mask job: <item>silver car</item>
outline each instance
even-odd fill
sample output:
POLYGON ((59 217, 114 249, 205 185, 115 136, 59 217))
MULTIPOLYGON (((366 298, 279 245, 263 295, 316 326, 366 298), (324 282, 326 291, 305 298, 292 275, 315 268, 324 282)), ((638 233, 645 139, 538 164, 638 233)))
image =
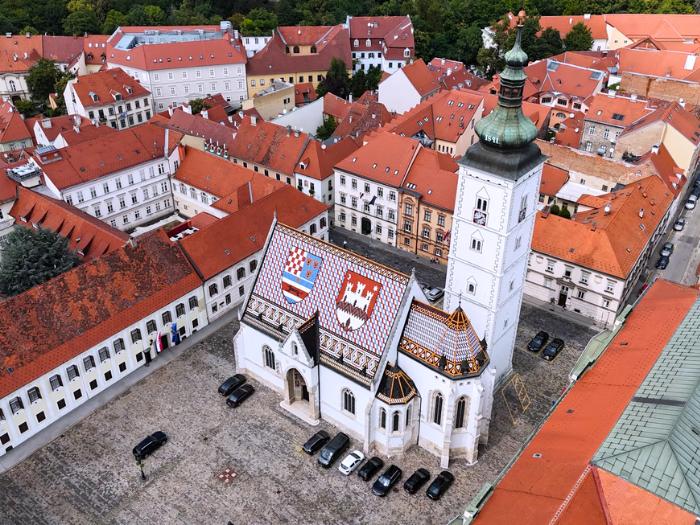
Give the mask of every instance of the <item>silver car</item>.
POLYGON ((365 458, 364 454, 360 450, 355 450, 347 455, 342 461, 339 467, 340 472, 347 476, 353 472, 365 458))

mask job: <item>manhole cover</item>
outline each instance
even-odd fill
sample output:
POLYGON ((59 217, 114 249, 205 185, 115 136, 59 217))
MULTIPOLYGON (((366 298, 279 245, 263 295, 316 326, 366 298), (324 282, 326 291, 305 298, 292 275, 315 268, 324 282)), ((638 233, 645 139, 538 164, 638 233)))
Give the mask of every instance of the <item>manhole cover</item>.
POLYGON ((218 479, 224 483, 225 484, 230 484, 237 475, 237 473, 232 470, 233 469, 227 468, 222 471, 222 472, 218 474, 218 479))

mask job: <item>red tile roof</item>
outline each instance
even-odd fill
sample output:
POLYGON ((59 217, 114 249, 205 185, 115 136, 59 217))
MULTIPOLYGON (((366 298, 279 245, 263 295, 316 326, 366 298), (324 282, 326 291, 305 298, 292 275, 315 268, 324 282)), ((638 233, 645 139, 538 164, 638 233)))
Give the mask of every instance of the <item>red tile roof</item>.
POLYGON ((60 132, 60 135, 66 143, 70 146, 102 137, 114 135, 118 133, 115 129, 107 125, 86 125, 76 129, 75 127, 60 132))
POLYGON ((540 186, 540 194, 554 197, 569 179, 569 171, 553 166, 548 163, 544 163, 540 186))
POLYGON ((301 83, 295 84, 295 105, 300 106, 313 101, 317 99, 317 94, 312 82, 308 82, 306 83, 301 83))
POLYGON ((458 167, 457 163, 449 156, 431 149, 420 148, 403 184, 403 191, 414 194, 419 194, 423 203, 450 212, 454 211, 455 198, 457 190, 458 177, 457 173, 458 167))
MULTIPOLYGON (((523 96, 527 98, 542 94, 562 94, 584 100, 597 92, 601 88, 606 72, 599 70, 581 67, 572 64, 556 62, 550 59, 545 59, 531 64, 525 68, 525 72, 528 77, 523 96)), ((494 78, 496 86, 498 85, 496 76, 494 78)))
POLYGON ((583 132, 585 115, 583 112, 575 111, 569 111, 567 118, 559 123, 559 128, 556 132, 555 137, 555 143, 559 145, 566 146, 573 148, 578 148, 580 144, 583 132))
POLYGON ((52 142, 62 133, 72 129, 78 121, 80 127, 91 126, 92 124, 89 119, 83 117, 78 115, 62 115, 55 117, 48 118, 40 117, 27 119, 27 124, 34 134, 34 127, 38 124, 42 130, 47 139, 52 142))
POLYGON ((333 58, 342 59, 349 70, 352 66, 352 62, 348 32, 340 24, 327 30, 315 43, 318 52, 314 54, 287 54, 285 42, 280 29, 284 32, 289 28, 279 28, 274 33, 272 38, 265 47, 248 60, 247 76, 273 76, 283 74, 292 74, 300 72, 326 72, 329 68, 333 58))
MULTIPOLYGON (((37 158, 37 162, 44 173, 59 190, 96 179, 115 172, 163 157, 165 130, 152 124, 147 123, 135 127, 119 131, 117 136, 110 135, 98 138, 58 150, 61 159, 45 163, 37 158), (114 147, 115 141, 119 144, 119 148, 114 147)), ((172 152, 182 138, 182 134, 171 130, 169 134, 168 152, 172 152)))
POLYGON ((4 397, 177 299, 201 286, 201 281, 179 246, 170 242, 165 233, 160 230, 139 238, 135 248, 129 245, 79 266, 23 293, 0 303, 0 397, 4 397))
POLYGON ((0 161, 0 204, 14 200, 16 197, 17 187, 17 183, 6 175, 6 164, 2 161, 0 161))
POLYGON ((593 40, 607 40, 607 31, 604 17, 600 15, 567 15, 565 16, 541 16, 539 20, 542 29, 552 28, 558 30, 563 39, 576 24, 582 23, 591 30, 593 40))
POLYGON ((102 55, 104 54, 106 60, 106 43, 109 38, 109 35, 89 35, 83 38, 83 51, 85 54, 85 60, 87 65, 96 65, 103 64, 102 55))
POLYGON ((127 101, 138 98, 143 98, 149 96, 150 92, 120 68, 115 68, 77 77, 72 84, 73 89, 77 97, 85 108, 108 105, 117 102, 115 96, 119 96, 120 100, 127 101), (94 96, 98 100, 93 100, 94 96))
POLYGON ((295 170, 296 173, 322 181, 333 175, 335 165, 359 148, 359 144, 354 140, 350 138, 344 138, 335 143, 328 145, 322 144, 316 140, 311 140, 302 154, 295 170))
POLYGON ((422 59, 418 59, 412 63, 407 65, 396 72, 395 74, 402 72, 408 79, 421 97, 426 96, 439 90, 440 88, 440 84, 422 59))
POLYGON ((75 207, 22 187, 17 186, 17 198, 9 214, 15 219, 15 223, 29 228, 40 227, 56 232, 62 237, 68 239, 70 249, 77 252, 82 256, 82 260, 87 261, 124 246, 128 240, 129 236, 75 207))
POLYGON ((324 38, 329 36, 329 33, 333 30, 335 26, 279 26, 276 31, 282 39, 285 44, 291 46, 297 45, 302 46, 311 46, 324 38))
POLYGON ((658 107, 646 100, 599 93, 593 96, 588 103, 589 108, 584 120, 592 121, 617 127, 627 127, 632 125, 652 112, 658 107))
POLYGON ((25 72, 41 58, 43 49, 42 37, 38 35, 31 36, 15 35, 10 38, 4 37, 0 39, 0 72, 7 73, 18 73, 25 72))
POLYGON ((193 115, 184 111, 180 108, 177 108, 173 111, 172 116, 167 116, 167 112, 154 116, 149 122, 157 126, 171 129, 184 134, 202 138, 206 141, 211 141, 217 143, 230 149, 232 142, 236 135, 236 130, 230 127, 219 124, 200 115, 193 115))
MULTIPOLYGON (((567 497, 577 489, 577 483, 583 482, 583 491, 590 493, 594 489, 586 479, 586 469, 593 455, 611 430, 667 343, 699 296, 698 290, 658 279, 627 318, 624 325, 592 368, 573 385, 495 488, 473 523, 479 525, 541 524, 554 522, 555 514, 566 505, 567 497)), ((588 505, 584 508, 590 512, 583 521, 568 521, 569 524, 589 523, 596 524, 595 516, 601 516, 594 506, 588 505)), ((604 521, 604 523, 639 523, 634 521, 604 521)), ((627 505, 636 505, 634 498, 627 505)))
POLYGON ((31 135, 22 116, 10 102, 0 102, 0 144, 4 144, 29 139, 31 140, 31 135))
POLYGON ((205 280, 210 278, 262 249, 275 214, 280 222, 298 228, 327 211, 328 207, 312 197, 305 195, 291 186, 284 185, 278 190, 199 231, 182 239, 180 243, 205 280))
POLYGON ((58 63, 68 64, 83 51, 83 37, 73 36, 59 36, 43 35, 42 40, 43 50, 42 57, 58 63))
POLYGON ((537 213, 532 244, 533 251, 616 277, 626 279, 647 246, 658 225, 664 217, 673 199, 673 195, 661 179, 657 177, 649 177, 609 194, 605 207, 577 213, 571 220, 550 214, 537 213))
POLYGON ((698 80, 697 75, 700 70, 700 61, 697 54, 675 51, 639 49, 624 48, 616 51, 620 72, 665 78, 674 78, 684 80, 698 80))
POLYGON ((489 84, 488 80, 481 78, 470 72, 462 62, 441 58, 433 58, 427 65, 429 69, 444 89, 464 88, 476 90, 483 86, 489 84))
POLYGON ((328 93, 323 96, 323 111, 324 115, 329 115, 334 117, 338 121, 343 120, 350 108, 350 103, 344 99, 337 96, 331 93, 328 93))
POLYGON ((381 127, 392 120, 393 116, 384 105, 367 97, 352 103, 344 117, 333 132, 333 136, 338 137, 346 137, 351 136, 355 138, 360 138, 369 132, 381 127))
POLYGON ((253 124, 253 118, 245 117, 240 124, 238 132, 229 149, 229 155, 245 161, 258 164, 286 175, 291 175, 294 171, 295 167, 309 140, 308 134, 301 132, 295 132, 276 124, 258 119, 253 124))
POLYGON ((358 49, 364 50, 368 49, 372 50, 388 48, 398 48, 403 58, 403 49, 410 48, 412 57, 415 45, 412 24, 409 16, 377 16, 373 17, 351 17, 349 27, 351 40, 356 39, 360 40, 358 49), (369 49, 364 45, 368 38, 372 44, 369 49))

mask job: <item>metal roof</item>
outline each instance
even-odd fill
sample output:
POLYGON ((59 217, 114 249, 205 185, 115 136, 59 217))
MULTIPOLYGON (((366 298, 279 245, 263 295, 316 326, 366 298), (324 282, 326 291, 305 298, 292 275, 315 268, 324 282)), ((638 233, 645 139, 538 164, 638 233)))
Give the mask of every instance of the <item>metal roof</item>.
POLYGON ((616 425, 598 450, 593 459, 594 464, 694 513, 700 512, 700 299, 693 306, 665 348, 653 368, 639 388, 616 425))

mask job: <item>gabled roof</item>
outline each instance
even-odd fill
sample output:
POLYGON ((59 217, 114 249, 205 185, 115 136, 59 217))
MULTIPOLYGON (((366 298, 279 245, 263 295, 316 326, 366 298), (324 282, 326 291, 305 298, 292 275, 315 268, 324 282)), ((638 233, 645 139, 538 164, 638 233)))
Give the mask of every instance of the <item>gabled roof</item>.
POLYGON ((49 60, 59 63, 68 64, 83 51, 83 37, 75 36, 66 36, 42 35, 42 57, 49 60))
POLYGON ((144 318, 189 292, 194 292, 202 283, 181 249, 170 241, 162 230, 139 237, 136 247, 128 245, 79 266, 25 292, 0 303, 0 397, 4 397, 144 318))
POLYGON ((295 84, 295 106, 300 106, 312 102, 318 98, 317 94, 312 82, 307 82, 305 83, 299 83, 295 84))
POLYGON ((317 312, 321 343, 321 364, 366 387, 378 379, 379 365, 392 340, 391 334, 413 285, 411 277, 276 222, 270 233, 268 243, 241 321, 268 333, 279 339, 283 339, 317 312), (283 292, 283 288, 289 292, 289 283, 297 261, 308 264, 314 280, 306 297, 296 302, 291 302, 283 292), (283 281, 285 270, 289 276, 283 281))
POLYGON ((379 39, 389 48, 409 48, 413 51, 414 45, 413 27, 409 16, 356 16, 350 17, 349 23, 350 39, 364 40, 369 39, 374 40, 379 39))
POLYGON ((276 31, 284 43, 289 46, 311 46, 328 37, 330 32, 336 26, 322 26, 278 26, 276 31))
POLYGON ((694 14, 608 14, 604 15, 606 23, 614 27, 626 36, 634 40, 638 40, 642 38, 651 37, 658 41, 676 41, 700 39, 700 15, 694 14))
POLYGON ((489 84, 489 81, 478 76, 470 72, 462 62, 441 58, 433 58, 427 65, 429 70, 433 73, 443 89, 471 89, 476 90, 485 85, 489 84))
POLYGON ((342 121, 349 110, 351 105, 348 101, 332 93, 328 93, 323 96, 323 114, 333 116, 338 121, 342 121))
POLYGON ((85 108, 95 107, 113 104, 119 101, 126 101, 149 96, 150 92, 120 68, 115 68, 80 76, 71 84, 77 97, 85 108))
POLYGON ((542 29, 552 28, 558 30, 563 39, 576 24, 583 23, 587 28, 591 30, 593 40, 607 40, 607 32, 604 17, 600 15, 566 15, 564 16, 540 16, 539 22, 542 29))
MULTIPOLYGON (((576 490, 591 492, 592 488, 586 478, 589 462, 598 449, 653 366, 662 350, 698 299, 698 290, 658 279, 636 305, 622 327, 599 359, 569 390, 499 482, 474 521, 474 525, 540 524, 553 522, 571 501, 576 501, 576 490)), ((595 508, 589 507, 583 523, 597 524, 595 508)), ((635 506, 635 495, 631 493, 627 505, 631 507, 635 506)), ((569 521, 564 523, 578 525, 582 521, 569 521)), ((650 525, 662 522, 646 522, 650 525)))
POLYGON ((359 146, 356 141, 350 138, 344 138, 335 143, 327 145, 323 144, 316 140, 310 140, 297 165, 295 172, 321 181, 333 175, 334 171, 334 166, 343 159, 359 148, 359 146))
POLYGON ((72 146, 84 142, 92 140, 96 138, 107 136, 112 136, 118 133, 117 130, 108 125, 84 125, 76 129, 77 128, 73 127, 60 132, 56 138, 62 137, 68 146, 72 146))
MULTIPOLYGON (((600 88, 605 75, 605 71, 582 67, 567 63, 558 62, 551 59, 544 59, 528 65, 525 70, 528 79, 525 85, 524 99, 545 94, 562 94, 584 100, 597 92, 600 88)), ((494 84, 498 86, 496 76, 494 84)))
POLYGON ((630 73, 654 77, 697 80, 696 76, 700 68, 700 60, 695 52, 688 52, 631 48, 624 48, 616 51, 620 71, 624 73, 630 73))
POLYGON ((287 175, 291 175, 294 171, 297 163, 310 139, 308 134, 301 132, 294 132, 282 126, 256 118, 245 117, 241 122, 236 136, 228 148, 230 156, 261 165, 287 175))
POLYGON ((567 170, 556 167, 546 162, 543 166, 539 193, 541 194, 554 197, 569 179, 569 173, 567 170))
POLYGON ((626 280, 635 264, 647 246, 673 199, 673 195, 659 177, 648 177, 609 194, 605 207, 577 213, 572 220, 545 213, 537 213, 531 249, 539 254, 548 255, 573 264, 626 280))
MULTIPOLYGON (((44 163, 37 157, 37 163, 44 173, 60 191, 78 184, 91 181, 115 172, 159 158, 163 158, 164 151, 165 129, 146 123, 135 127, 119 131, 117 135, 109 135, 57 150, 59 159, 44 163), (115 141, 119 144, 119 148, 114 147, 115 141)), ((167 150, 170 154, 180 141, 183 134, 170 130, 167 150)))
POLYGON ((410 194, 419 196, 423 203, 452 213, 454 209, 458 180, 457 172, 458 168, 457 162, 450 156, 428 148, 420 148, 410 168, 402 186, 403 191, 410 194))
POLYGON ((440 84, 422 59, 418 59, 395 72, 394 74, 400 74, 401 71, 410 82, 421 97, 426 96, 440 89, 440 84))
POLYGON ((600 93, 593 96, 588 103, 589 108, 584 120, 592 121, 617 127, 627 127, 632 125, 641 119, 650 114, 657 108, 649 101, 642 99, 619 96, 612 96, 600 93))
POLYGON ((4 162, 0 160, 0 204, 7 202, 12 201, 16 198, 17 187, 17 183, 12 179, 6 175, 6 166, 4 162))
POLYGON ((0 104, 0 144, 5 144, 13 142, 31 139, 31 135, 22 116, 12 104, 11 102, 3 101, 0 104))
POLYGON ((248 205, 189 236, 182 239, 180 243, 205 280, 214 276, 262 249, 265 243, 266 237, 275 216, 297 229, 327 211, 328 207, 314 198, 304 194, 290 186, 282 184, 277 190, 248 205))
POLYGON ((305 27, 302 31, 302 35, 297 35, 305 41, 317 34, 319 39, 309 43, 314 43, 317 52, 313 54, 287 54, 286 49, 287 45, 293 46, 302 44, 285 44, 285 37, 291 37, 301 28, 278 27, 264 48, 250 58, 246 70, 248 76, 273 76, 281 74, 292 74, 300 72, 327 72, 334 57, 343 60, 347 68, 351 68, 352 62, 348 32, 342 25, 336 25, 317 33, 313 27, 305 27))
POLYGON ((26 72, 42 57, 43 47, 42 36, 38 35, 32 35, 28 36, 20 35, 14 35, 9 38, 3 37, 0 41, 0 72, 5 73, 19 73, 26 72))
POLYGON ((79 115, 61 115, 49 118, 45 117, 37 117, 27 119, 27 124, 31 129, 33 134, 35 132, 34 128, 38 125, 48 140, 52 142, 62 133, 73 129, 76 124, 80 127, 93 125, 90 120, 79 115))
POLYGON ((70 249, 78 253, 84 262, 122 247, 128 242, 129 236, 81 210, 62 201, 51 198, 18 185, 16 199, 10 211, 10 215, 15 219, 15 223, 29 228, 35 228, 39 227, 53 231, 68 240, 70 249))
POLYGON ((377 101, 368 98, 363 100, 361 99, 351 104, 343 119, 338 125, 334 131, 332 136, 339 137, 346 137, 351 136, 355 138, 359 138, 391 121, 393 117, 383 104, 377 101))
POLYGON ((700 420, 700 347, 697 343, 700 332, 700 304, 697 300, 666 346, 652 369, 637 390, 614 427, 593 458, 593 464, 670 501, 696 515, 700 514, 700 434, 698 427, 700 420))
POLYGON ((201 114, 193 115, 180 108, 176 108, 171 115, 166 115, 160 114, 153 117, 149 122, 157 126, 171 129, 186 135, 202 138, 213 143, 217 143, 223 147, 230 149, 236 134, 236 130, 228 126, 222 125, 208 119, 204 118, 201 114))

